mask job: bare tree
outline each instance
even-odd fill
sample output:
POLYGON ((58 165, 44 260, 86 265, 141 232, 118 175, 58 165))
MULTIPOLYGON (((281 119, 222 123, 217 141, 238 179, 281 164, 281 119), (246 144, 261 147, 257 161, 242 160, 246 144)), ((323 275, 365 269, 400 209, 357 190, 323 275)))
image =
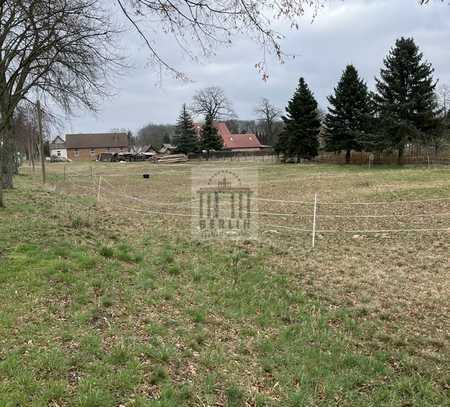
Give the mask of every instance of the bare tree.
MULTIPOLYGON (((106 11, 101 8, 101 0, 0 0, 0 154, 2 185, 7 188, 12 187, 12 173, 11 169, 14 147, 14 135, 12 131, 12 121, 19 104, 26 101, 32 104, 39 94, 45 101, 52 100, 61 106, 67 113, 74 105, 83 106, 89 109, 95 109, 94 95, 105 95, 105 81, 110 68, 119 64, 112 46, 112 40, 115 32, 106 11)), ((0 205, 2 204, 0 192, 0 205)))
POLYGON ((446 118, 448 113, 450 109, 450 86, 446 84, 441 84, 443 85, 440 85, 437 91, 437 95, 438 101, 442 109, 444 118, 446 118))
POLYGON ((235 116, 231 103, 223 91, 220 87, 208 87, 198 92, 193 98, 193 102, 190 109, 194 115, 201 115, 206 116, 210 115, 215 120, 223 120, 227 118, 231 118, 235 116))
POLYGON ((263 125, 266 136, 267 141, 269 144, 273 144, 275 136, 275 123, 280 116, 282 111, 278 108, 270 103, 270 101, 266 98, 262 98, 259 104, 255 109, 255 111, 263 125))
POLYGON ((37 127, 35 121, 35 111, 25 104, 20 104, 14 117, 12 129, 15 141, 15 149, 17 153, 16 157, 16 164, 13 172, 17 175, 20 162, 19 160, 24 156, 31 162, 34 171, 34 160, 38 148, 37 144, 38 140, 37 133, 37 127))
POLYGON ((449 139, 449 128, 450 106, 450 86, 446 84, 441 84, 437 89, 435 95, 438 107, 439 107, 441 115, 440 125, 433 131, 432 130, 428 136, 429 144, 433 147, 435 156, 437 155, 440 149, 446 145, 448 145, 449 139))

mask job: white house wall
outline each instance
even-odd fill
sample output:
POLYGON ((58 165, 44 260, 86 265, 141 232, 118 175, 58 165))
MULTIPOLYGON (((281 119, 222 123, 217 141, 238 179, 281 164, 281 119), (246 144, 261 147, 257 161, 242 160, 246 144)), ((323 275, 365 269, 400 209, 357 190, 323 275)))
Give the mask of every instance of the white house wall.
POLYGON ((67 149, 63 148, 59 149, 51 149, 50 152, 50 156, 58 156, 67 159, 67 149), (59 151, 59 155, 58 153, 59 151))

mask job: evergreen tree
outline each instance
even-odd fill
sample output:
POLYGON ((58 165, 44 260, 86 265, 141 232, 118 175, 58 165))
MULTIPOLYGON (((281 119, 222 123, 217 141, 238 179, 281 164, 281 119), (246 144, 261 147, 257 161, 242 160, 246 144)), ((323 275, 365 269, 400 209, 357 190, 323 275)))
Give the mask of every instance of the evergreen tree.
POLYGON ((376 80, 377 93, 375 97, 378 113, 384 134, 378 135, 378 143, 385 147, 398 149, 398 161, 401 165, 406 143, 413 142, 424 142, 428 144, 427 139, 439 124, 437 102, 435 96, 436 83, 433 79, 432 75, 434 71, 430 63, 423 61, 423 55, 412 38, 402 38, 398 40, 384 61, 385 67, 381 69, 380 78, 376 80))
POLYGON ((350 163, 351 153, 352 150, 360 151, 362 148, 362 143, 370 129, 372 110, 367 86, 364 81, 360 78, 356 69, 353 65, 348 65, 343 73, 341 78, 337 86, 334 90, 334 95, 329 96, 328 100, 330 104, 325 120, 326 131, 325 135, 326 147, 327 151, 346 151, 346 163, 350 163))
POLYGON ((286 158, 291 157, 296 157, 298 161, 302 158, 310 159, 318 155, 319 143, 319 136, 321 125, 317 103, 304 78, 300 78, 299 85, 292 99, 290 100, 286 109, 287 115, 282 117, 285 124, 284 130, 280 136, 275 149, 278 153, 283 153, 286 158))
POLYGON ((202 150, 206 150, 208 158, 211 150, 223 150, 223 139, 218 133, 217 129, 213 126, 213 115, 208 114, 205 119, 204 127, 202 127, 201 134, 200 145, 202 150))
POLYGON ((185 104, 184 104, 181 112, 177 122, 174 141, 178 151, 181 153, 187 154, 192 153, 198 151, 198 140, 197 135, 192 118, 188 112, 185 104))

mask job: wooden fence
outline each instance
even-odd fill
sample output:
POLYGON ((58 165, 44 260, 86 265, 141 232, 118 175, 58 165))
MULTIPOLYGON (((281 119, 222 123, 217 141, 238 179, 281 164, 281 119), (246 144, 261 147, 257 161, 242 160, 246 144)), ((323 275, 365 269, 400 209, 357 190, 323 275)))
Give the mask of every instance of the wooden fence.
MULTIPOLYGON (((398 164, 398 155, 394 153, 382 152, 373 153, 373 154, 365 152, 352 152, 350 163, 358 165, 369 165, 369 163, 376 165, 393 165, 398 164)), ((426 165, 441 164, 450 165, 450 154, 438 154, 422 152, 420 154, 412 153, 406 153, 402 160, 405 165, 411 164, 420 165, 426 165)), ((314 162, 333 164, 345 164, 345 154, 321 153, 318 157, 314 159, 314 162)))
MULTIPOLYGON (((403 159, 403 164, 430 165, 437 164, 450 165, 450 150, 442 151, 436 154, 435 151, 412 147, 405 151, 403 159)), ((262 150, 264 151, 240 152, 223 151, 210 153, 209 160, 214 161, 265 161, 280 162, 281 157, 274 153, 273 150, 262 150)), ((396 152, 377 152, 373 153, 352 151, 350 164, 361 165, 369 165, 369 163, 376 165, 394 165, 398 163, 398 156, 396 152)), ((345 153, 331 153, 323 151, 314 159, 310 162, 329 164, 345 164, 345 153)), ((190 154, 189 159, 207 160, 206 155, 198 154, 190 154)))

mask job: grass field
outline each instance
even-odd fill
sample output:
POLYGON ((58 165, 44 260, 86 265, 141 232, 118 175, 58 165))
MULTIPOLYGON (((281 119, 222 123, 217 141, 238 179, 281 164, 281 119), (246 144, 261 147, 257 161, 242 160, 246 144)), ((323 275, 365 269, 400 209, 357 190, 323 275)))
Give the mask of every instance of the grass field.
MULTIPOLYGON (((449 402, 450 310, 450 171, 449 167, 421 168, 292 165, 246 162, 220 162, 221 167, 259 167, 258 209, 260 241, 214 242, 192 240, 190 231, 191 165, 161 166, 146 164, 122 164, 78 163, 49 165, 49 182, 45 188, 27 166, 16 179, 16 189, 6 194, 7 208, 0 212, 0 406, 76 406, 81 407, 150 406, 445 406, 449 402), (312 205, 316 192, 319 196, 317 246, 311 250, 312 205), (142 172, 151 172, 151 180, 143 180, 142 172)), ((217 162, 196 165, 218 166, 217 162)))

